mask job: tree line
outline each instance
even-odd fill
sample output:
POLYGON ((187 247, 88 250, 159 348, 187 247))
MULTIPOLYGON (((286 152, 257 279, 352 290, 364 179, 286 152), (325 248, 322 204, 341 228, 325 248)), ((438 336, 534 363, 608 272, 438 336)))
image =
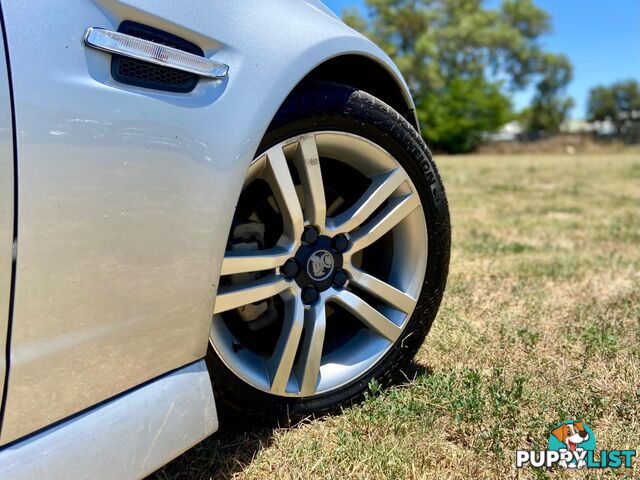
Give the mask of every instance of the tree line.
MULTIPOLYGON (((365 0, 366 16, 354 10, 344 12, 345 21, 380 45, 394 60, 405 77, 413 93, 424 136, 434 148, 452 153, 470 152, 490 133, 498 130, 510 120, 519 119, 530 138, 557 133, 575 102, 566 94, 566 87, 572 79, 572 66, 566 55, 545 51, 540 39, 552 30, 550 16, 531 0, 505 0, 496 8, 486 7, 483 0, 365 0), (533 86, 534 92, 530 105, 521 112, 515 112, 510 99, 514 92, 533 86)), ((588 109, 590 120, 612 119, 616 128, 631 130, 633 110, 640 112, 637 82, 629 81, 609 87, 598 87, 591 92, 588 109)))

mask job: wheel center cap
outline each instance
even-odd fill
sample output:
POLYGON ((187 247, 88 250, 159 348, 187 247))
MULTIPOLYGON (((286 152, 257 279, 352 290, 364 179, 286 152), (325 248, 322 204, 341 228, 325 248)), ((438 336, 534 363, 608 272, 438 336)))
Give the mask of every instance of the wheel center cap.
POLYGON ((334 270, 335 262, 333 255, 328 250, 320 249, 311 254, 307 262, 307 273, 312 280, 318 282, 325 280, 331 276, 334 270))
POLYGON ((310 244, 304 244, 298 250, 295 256, 297 263, 300 267, 295 279, 300 287, 312 286, 321 292, 331 287, 334 274, 342 268, 343 262, 342 254, 333 248, 331 240, 328 236, 320 235, 316 241, 310 244))

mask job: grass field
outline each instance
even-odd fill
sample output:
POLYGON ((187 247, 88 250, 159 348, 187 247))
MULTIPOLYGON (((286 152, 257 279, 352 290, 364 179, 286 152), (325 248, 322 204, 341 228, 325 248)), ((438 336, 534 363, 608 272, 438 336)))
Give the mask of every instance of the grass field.
MULTIPOLYGON (((406 479, 411 478, 583 478, 584 474, 514 469, 515 449, 545 449, 550 427, 561 420, 584 419, 597 435, 597 449, 640 449, 640 151, 622 154, 591 156, 470 156, 437 158, 449 197, 453 229, 453 250, 448 288, 437 320, 417 358, 414 376, 403 385, 382 391, 374 384, 366 401, 336 416, 308 422, 294 428, 252 432, 223 432, 213 436, 158 472, 157 479, 264 478, 406 479)), ((607 471, 604 476, 640 476, 640 458, 633 471, 607 471)))

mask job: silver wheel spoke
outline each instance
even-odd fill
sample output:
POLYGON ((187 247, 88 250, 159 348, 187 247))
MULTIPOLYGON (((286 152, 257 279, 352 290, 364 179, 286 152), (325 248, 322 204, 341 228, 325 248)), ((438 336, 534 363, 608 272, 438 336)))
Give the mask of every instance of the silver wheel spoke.
POLYGON ((416 305, 416 300, 409 295, 399 290, 385 282, 356 268, 350 268, 351 280, 355 284, 391 306, 405 313, 411 313, 416 305))
POLYGON ((220 313, 252 303, 257 302, 281 293, 290 287, 289 283, 280 277, 275 275, 270 275, 259 280, 238 286, 228 287, 220 290, 216 297, 214 309, 214 314, 220 313))
POLYGON ((268 367, 271 377, 271 391, 275 394, 284 394, 290 377, 304 324, 305 309, 298 294, 287 299, 285 303, 285 316, 281 333, 272 356, 269 360, 268 367))
POLYGON ((365 324, 372 330, 383 337, 392 342, 398 338, 402 329, 358 296, 351 292, 345 290, 339 292, 333 297, 335 301, 341 305, 365 324))
POLYGON ((354 229, 361 225, 382 203, 390 197, 393 193, 407 178, 405 173, 399 167, 397 169, 378 175, 372 179, 372 183, 356 203, 344 212, 327 222, 329 227, 333 233, 345 233, 354 229))
POLYGON ((268 170, 266 173, 267 181, 271 187, 276 198, 277 203, 281 211, 284 223, 285 233, 291 243, 295 243, 301 237, 304 226, 303 214, 301 207, 284 153, 281 147, 274 147, 267 151, 268 170))
POLYGON ((388 205, 368 223, 352 235, 352 242, 351 253, 356 252, 372 244, 398 224, 420 205, 417 194, 412 194, 391 198, 388 205))
POLYGON ((272 269, 282 266, 292 254, 287 249, 280 247, 276 247, 271 249, 262 251, 230 252, 226 252, 225 256, 222 263, 221 275, 228 275, 251 272, 255 272, 272 269))
POLYGON ((264 171, 266 163, 266 155, 263 155, 252 162, 248 169, 243 187, 243 189, 245 188, 262 175, 264 171))
POLYGON ((326 323, 326 317, 324 301, 320 301, 319 304, 307 310, 305 317, 305 332, 302 345, 300 357, 297 363, 295 372, 300 384, 300 393, 305 396, 315 393, 319 375, 326 323))
POLYGON ((298 171, 302 185, 305 198, 305 210, 306 216, 310 223, 319 227, 321 231, 324 229, 326 217, 326 203, 324 191, 324 187, 318 153, 314 134, 310 134, 303 137, 299 140, 298 146, 293 157, 293 161, 298 171))

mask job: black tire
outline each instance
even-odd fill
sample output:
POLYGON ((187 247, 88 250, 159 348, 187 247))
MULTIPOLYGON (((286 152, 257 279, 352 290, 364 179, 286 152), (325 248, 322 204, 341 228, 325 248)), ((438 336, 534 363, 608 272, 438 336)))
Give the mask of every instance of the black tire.
POLYGON ((428 256, 425 280, 415 310, 402 335, 378 363, 359 378, 340 388, 322 395, 305 398, 280 397, 257 390, 240 379, 223 364, 211 347, 208 352, 207 362, 214 386, 216 401, 222 422, 241 422, 248 425, 262 425, 289 424, 305 417, 323 415, 362 399, 369 383, 374 379, 384 386, 402 378, 401 372, 407 369, 430 329, 442 299, 448 272, 450 252, 450 223, 448 205, 443 185, 429 150, 419 134, 399 113, 383 102, 367 93, 344 85, 324 82, 315 82, 302 86, 293 92, 277 113, 261 143, 258 154, 290 137, 318 130, 333 130, 354 133, 373 141, 391 153, 407 172, 419 193, 426 219, 428 232, 428 256))

